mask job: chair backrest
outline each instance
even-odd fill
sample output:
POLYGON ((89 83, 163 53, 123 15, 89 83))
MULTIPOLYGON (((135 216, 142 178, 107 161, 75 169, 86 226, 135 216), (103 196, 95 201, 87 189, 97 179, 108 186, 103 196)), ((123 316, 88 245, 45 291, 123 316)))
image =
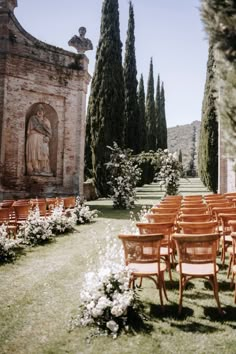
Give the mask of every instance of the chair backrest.
POLYGON ((127 266, 130 263, 146 263, 155 262, 160 263, 160 247, 163 236, 162 234, 155 234, 142 236, 142 235, 125 234, 121 234, 117 236, 122 241, 124 250, 125 258, 125 262, 127 266))
POLYGON ((10 213, 11 209, 9 208, 3 207, 5 208, 0 208, 0 225, 8 223, 10 219, 10 213))
POLYGON ((201 208, 205 207, 205 204, 202 202, 184 202, 181 204, 181 208, 201 208))
POLYGON ((176 213, 159 214, 149 213, 145 215, 149 223, 169 223, 167 222, 175 223, 176 219, 176 213))
POLYGON ((212 210, 212 214, 216 219, 217 221, 218 219, 219 214, 236 214, 236 208, 231 206, 229 207, 213 207, 212 210))
POLYGON ((209 234, 216 233, 216 232, 218 229, 218 222, 216 221, 210 221, 206 222, 178 222, 179 228, 180 228, 182 233, 187 234, 209 234))
POLYGON ((223 194, 206 194, 208 195, 204 195, 204 198, 207 202, 207 200, 211 201, 209 200, 216 200, 225 199, 225 195, 223 194))
POLYGON ((212 219, 212 215, 208 214, 180 214, 179 216, 179 220, 185 222, 204 222, 211 221, 212 219))
POLYGON ((151 208, 151 212, 155 213, 155 214, 159 213, 160 214, 172 213, 176 213, 177 214, 179 210, 179 207, 164 207, 164 209, 161 205, 161 207, 153 207, 151 208))
POLYGON ((232 221, 236 221, 236 214, 231 214, 219 213, 219 215, 218 216, 222 226, 222 231, 224 235, 226 234, 230 234, 231 232, 231 227, 229 222, 232 221))
POLYGON ((206 214, 208 213, 208 209, 205 205, 204 207, 191 208, 187 208, 185 207, 180 209, 180 212, 183 214, 206 214))
POLYGON ((203 198, 203 196, 201 195, 187 195, 189 196, 184 196, 183 201, 191 201, 195 200, 193 201, 198 200, 202 200, 203 198))
POLYGON ((236 232, 236 221, 234 220, 230 220, 229 223, 230 228, 232 233, 235 232, 236 232))
POLYGON ((38 207, 40 214, 40 216, 46 216, 47 212, 47 207, 46 200, 40 200, 36 201, 31 201, 32 208, 35 209, 37 207, 38 207))
POLYGON ((163 234, 164 236, 164 240, 163 238, 162 244, 167 246, 170 247, 170 244, 171 234, 174 233, 174 223, 172 222, 167 222, 169 223, 164 222, 162 223, 136 223, 137 228, 139 229, 139 233, 144 235, 151 234, 163 234))
POLYGON ((214 263, 214 272, 216 272, 216 265, 217 247, 220 236, 217 232, 212 234, 200 234, 196 236, 191 234, 174 234, 172 237, 176 244, 177 251, 178 255, 178 261, 180 266, 180 270, 182 273, 182 263, 193 264, 214 263))
POLYGON ((30 204, 24 204, 20 205, 16 204, 17 205, 13 205, 14 210, 15 212, 15 216, 17 221, 23 221, 27 219, 29 215, 31 208, 30 204))
POLYGON ((58 198, 49 197, 51 198, 46 198, 46 202, 47 208, 49 210, 55 209, 54 208, 59 205, 60 202, 58 198))
POLYGON ((74 208, 76 204, 76 200, 75 196, 72 196, 68 197, 64 197, 60 199, 63 201, 64 207, 65 209, 70 208, 74 208))

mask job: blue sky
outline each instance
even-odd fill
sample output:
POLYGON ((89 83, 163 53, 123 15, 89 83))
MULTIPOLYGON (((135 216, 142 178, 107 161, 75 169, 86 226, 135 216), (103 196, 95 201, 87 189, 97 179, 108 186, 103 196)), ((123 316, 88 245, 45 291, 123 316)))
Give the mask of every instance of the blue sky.
MULTIPOLYGON (((133 0, 135 19, 136 55, 138 75, 138 81, 142 72, 144 76, 145 90, 148 77, 150 58, 153 58, 155 86, 158 73, 165 85, 166 107, 166 115, 168 127, 190 123, 195 120, 201 120, 201 108, 205 82, 208 51, 208 44, 207 37, 204 31, 199 12, 200 0, 133 0)), ((18 6, 15 10, 15 15, 25 30, 37 38, 48 43, 74 52, 74 48, 68 46, 67 42, 74 34, 78 34, 78 28, 84 25, 87 29, 86 36, 93 42, 94 50, 86 52, 90 61, 89 72, 93 75, 96 51, 100 30, 102 0, 18 0, 18 6)), ((121 41, 122 41, 124 50, 127 30, 129 0, 119 0, 121 41)))

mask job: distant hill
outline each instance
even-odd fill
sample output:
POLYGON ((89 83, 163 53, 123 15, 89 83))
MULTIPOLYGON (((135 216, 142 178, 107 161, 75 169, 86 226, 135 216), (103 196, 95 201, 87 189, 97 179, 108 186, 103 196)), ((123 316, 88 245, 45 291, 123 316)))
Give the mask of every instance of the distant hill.
POLYGON ((196 153, 195 158, 195 165, 197 170, 197 157, 199 137, 200 130, 200 126, 201 122, 199 121, 194 121, 190 124, 183 125, 179 125, 167 129, 168 141, 168 150, 173 153, 173 152, 177 152, 178 155, 181 148, 182 153, 183 165, 186 170, 191 157, 191 150, 193 145, 193 141, 194 127, 196 128, 196 140, 195 149, 196 153))

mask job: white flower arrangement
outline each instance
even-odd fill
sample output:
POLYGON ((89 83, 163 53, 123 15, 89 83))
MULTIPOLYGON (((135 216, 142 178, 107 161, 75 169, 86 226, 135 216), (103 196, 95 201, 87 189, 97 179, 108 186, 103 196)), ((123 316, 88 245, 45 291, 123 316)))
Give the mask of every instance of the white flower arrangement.
POLYGON ((76 199, 76 204, 74 209, 73 210, 74 214, 76 215, 77 219, 76 223, 79 224, 89 223, 95 218, 98 216, 98 211, 96 210, 91 210, 89 206, 86 206, 79 196, 76 199))
POLYGON ((53 236, 52 228, 50 224, 48 219, 46 217, 42 217, 41 218, 39 209, 37 206, 32 210, 31 210, 28 217, 26 221, 22 223, 17 234, 18 237, 22 239, 24 243, 30 245, 34 245, 46 242, 52 239, 54 235, 53 236))
POLYGON ((8 238, 7 225, 4 224, 0 226, 0 262, 4 262, 12 260, 15 256, 15 252, 14 250, 19 246, 21 242, 22 241, 17 238, 15 239, 10 239, 8 238))
MULTIPOLYGON (((108 224, 106 230, 106 247, 98 251, 99 257, 99 266, 96 266, 96 271, 88 271, 85 275, 85 280, 80 295, 81 303, 78 314, 72 321, 70 325, 72 329, 77 326, 95 326, 98 330, 98 334, 110 334, 115 338, 123 331, 128 331, 132 325, 132 316, 139 313, 140 305, 135 289, 129 288, 130 273, 124 265, 124 258, 122 246, 118 239, 111 236, 107 232, 112 227, 108 224)), ((90 263, 87 267, 90 268, 90 263)))
POLYGON ((175 154, 170 153, 166 148, 164 151, 160 152, 161 169, 157 175, 157 178, 161 179, 160 184, 160 185, 165 187, 167 196, 168 195, 175 195, 177 194, 180 183, 181 171, 181 166, 175 154))
POLYGON ((47 217, 47 221, 49 224, 53 234, 58 235, 64 233, 73 231, 77 221, 77 217, 73 210, 68 208, 65 212, 64 209, 63 204, 60 204, 54 208, 51 215, 47 217))
POLYGON ((135 188, 138 182, 141 178, 141 170, 138 165, 134 163, 131 157, 131 149, 124 150, 120 149, 114 141, 113 147, 107 146, 111 150, 110 161, 106 165, 107 168, 110 174, 110 180, 107 182, 110 186, 111 194, 111 198, 113 202, 113 207, 119 209, 129 209, 134 207, 136 196, 136 192, 135 188))

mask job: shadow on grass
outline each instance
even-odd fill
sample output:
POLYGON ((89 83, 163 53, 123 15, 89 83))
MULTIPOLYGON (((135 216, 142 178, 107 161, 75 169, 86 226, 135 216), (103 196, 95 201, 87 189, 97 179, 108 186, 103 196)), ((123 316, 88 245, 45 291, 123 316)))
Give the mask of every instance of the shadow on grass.
MULTIPOLYGON (((222 323, 227 321, 231 322, 235 322, 236 316, 236 307, 232 306, 227 306, 222 308, 223 312, 223 315, 220 315, 216 307, 208 307, 204 309, 204 315, 208 317, 209 319, 213 321, 222 322, 222 323)), ((236 329, 236 324, 235 327, 236 329)))
MULTIPOLYGON (((219 282, 218 280, 219 292, 224 292, 231 291, 230 286, 230 281, 224 281, 220 280, 219 282)), ((212 288, 211 284, 207 281, 205 281, 204 284, 205 289, 210 290, 212 290, 212 288)))
POLYGON ((133 209, 126 209, 128 210, 120 209, 115 209, 110 205, 93 205, 94 208, 98 210, 99 213, 98 214, 99 218, 121 219, 125 220, 129 220, 130 218, 130 212, 137 214, 140 210, 142 208, 137 206, 133 209))
POLYGON ((164 305, 164 310, 162 310, 160 305, 157 305, 152 303, 148 303, 150 310, 149 316, 150 316, 152 320, 159 319, 170 318, 168 319, 178 320, 182 321, 189 317, 193 316, 193 310, 189 308, 183 307, 182 312, 179 316, 178 311, 178 304, 175 303, 169 304, 164 305))

